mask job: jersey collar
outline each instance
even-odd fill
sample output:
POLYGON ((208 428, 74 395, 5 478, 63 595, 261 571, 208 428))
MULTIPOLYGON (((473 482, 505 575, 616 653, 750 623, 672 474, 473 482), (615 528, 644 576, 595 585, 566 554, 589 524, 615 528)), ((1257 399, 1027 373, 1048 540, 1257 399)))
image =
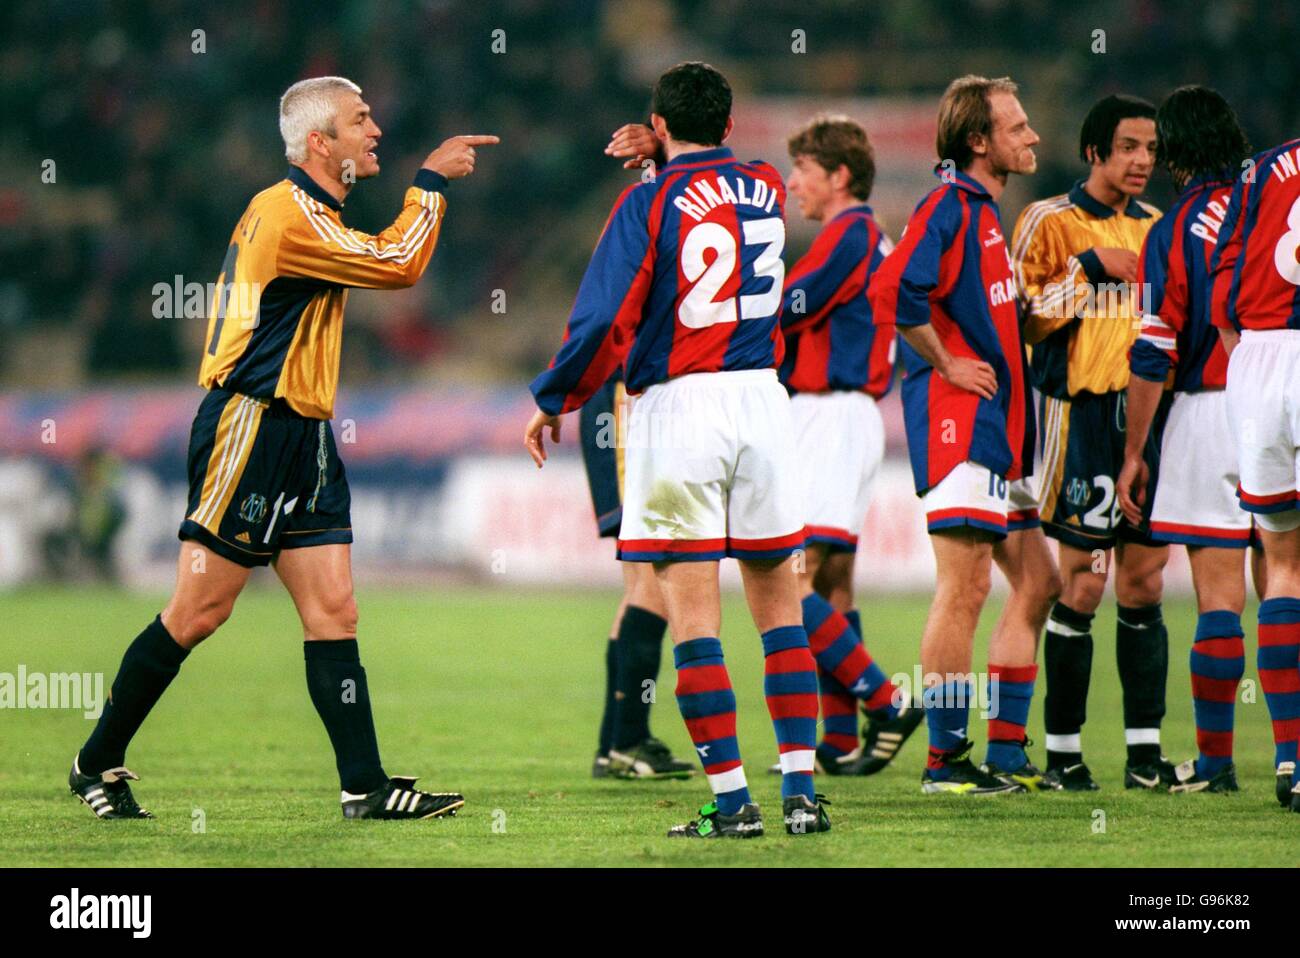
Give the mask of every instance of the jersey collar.
POLYGON ((945 183, 950 184, 978 196, 992 200, 992 196, 985 187, 972 177, 960 171, 952 171, 941 162, 933 168, 934 175, 939 178, 945 183))
POLYGON ((1227 169, 1219 171, 1200 175, 1189 180, 1184 186, 1180 194, 1192 192, 1208 186, 1231 185, 1234 178, 1233 173, 1227 169))
POLYGON ((313 180, 301 167, 291 166, 287 178, 314 199, 337 211, 342 210, 342 204, 313 180))
POLYGON ((859 203, 846 208, 834 216, 830 222, 833 222, 849 215, 856 214, 865 214, 871 216, 875 216, 870 206, 865 203, 859 203))
MULTIPOLYGON (((1092 197, 1084 188, 1085 180, 1081 179, 1075 183, 1069 192, 1068 197, 1071 203, 1098 218, 1104 219, 1115 215, 1115 210, 1092 197)), ((1151 214, 1133 197, 1129 197, 1128 201, 1124 210, 1124 215, 1136 219, 1150 218, 1151 214)))
POLYGON ((663 169, 688 169, 713 165, 734 159, 734 155, 729 147, 719 147, 680 154, 664 164, 663 169))

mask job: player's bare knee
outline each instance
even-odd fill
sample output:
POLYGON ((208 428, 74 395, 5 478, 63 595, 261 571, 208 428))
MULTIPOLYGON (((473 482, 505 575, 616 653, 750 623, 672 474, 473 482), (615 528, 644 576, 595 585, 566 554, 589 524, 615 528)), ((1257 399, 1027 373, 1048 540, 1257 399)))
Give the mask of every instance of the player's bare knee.
POLYGON ((1161 601, 1163 590, 1163 567, 1129 570, 1119 569, 1116 578, 1116 598, 1119 604, 1130 607, 1139 607, 1157 604, 1161 601))
POLYGON ((1072 609, 1087 614, 1094 613, 1100 605, 1104 595, 1107 576, 1103 573, 1095 573, 1090 570, 1072 570, 1065 575, 1059 595, 1060 600, 1072 609))
POLYGON ((1034 578, 1034 587, 1031 591, 1035 607, 1041 607, 1048 610, 1062 595, 1064 590, 1064 582, 1056 568, 1052 567, 1048 571, 1034 578))
POLYGON ((233 599, 222 597, 205 597, 197 601, 169 604, 163 615, 163 624, 176 642, 184 648, 191 649, 216 632, 228 619, 233 609, 233 599))

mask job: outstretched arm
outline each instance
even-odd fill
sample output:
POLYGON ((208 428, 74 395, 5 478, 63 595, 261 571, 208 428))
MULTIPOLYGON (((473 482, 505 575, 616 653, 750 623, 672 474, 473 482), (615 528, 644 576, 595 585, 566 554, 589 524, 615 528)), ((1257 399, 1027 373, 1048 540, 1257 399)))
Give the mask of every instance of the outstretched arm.
POLYGON ((429 154, 405 195, 402 211, 390 226, 374 235, 343 227, 321 204, 306 195, 294 195, 304 216, 284 232, 279 254, 278 273, 284 276, 316 279, 344 286, 385 289, 412 286, 424 272, 436 246, 446 205, 443 193, 449 180, 472 174, 475 162, 475 147, 500 142, 496 136, 453 136, 429 154))

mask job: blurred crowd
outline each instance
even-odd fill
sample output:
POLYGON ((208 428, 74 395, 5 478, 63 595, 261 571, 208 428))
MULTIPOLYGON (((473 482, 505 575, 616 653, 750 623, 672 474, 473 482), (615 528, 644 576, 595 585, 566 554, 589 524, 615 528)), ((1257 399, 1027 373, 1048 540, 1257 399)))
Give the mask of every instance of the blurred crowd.
POLYGON ((649 87, 660 70, 682 59, 709 59, 730 75, 738 97, 936 95, 954 74, 970 71, 1016 76, 1044 142, 1045 192, 1074 176, 1078 121, 1093 98, 1119 89, 1157 99, 1180 82, 1215 85, 1235 104, 1257 148, 1300 133, 1295 43, 1300 17, 1293 5, 1224 0, 1208 5, 1160 0, 1069 4, 1039 0, 895 0, 891 2, 675 0, 348 3, 331 0, 68 2, 10 0, 0 12, 0 160, 8 174, 0 183, 0 388, 61 387, 122 379, 192 379, 203 320, 155 317, 155 284, 214 281, 233 225, 250 196, 282 175, 285 165, 275 117, 279 92, 303 76, 341 72, 360 83, 383 131, 381 179, 356 190, 346 204, 349 225, 378 231, 395 213, 402 188, 427 151, 452 132, 496 132, 503 144, 484 154, 472 179, 452 186, 444 241, 425 280, 405 294, 355 295, 345 345, 345 380, 522 379, 549 356, 594 237, 625 172, 600 153, 612 129, 647 112, 649 87))

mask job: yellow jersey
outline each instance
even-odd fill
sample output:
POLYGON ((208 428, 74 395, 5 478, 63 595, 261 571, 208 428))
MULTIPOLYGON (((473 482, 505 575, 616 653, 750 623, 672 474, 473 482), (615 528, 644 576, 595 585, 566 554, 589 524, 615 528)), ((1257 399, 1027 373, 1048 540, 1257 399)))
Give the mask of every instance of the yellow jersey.
POLYGON ((437 243, 446 203, 443 193, 447 180, 436 172, 421 169, 405 195, 403 208, 394 223, 375 236, 345 227, 339 215, 343 206, 300 168, 294 167, 286 178, 255 196, 235 227, 210 305, 199 384, 209 389, 218 386, 258 399, 283 398, 290 408, 307 418, 331 419, 338 382, 343 315, 349 287, 391 289, 412 286, 424 272, 437 243))
POLYGON ((1082 392, 1101 394, 1125 389, 1129 379, 1128 353, 1140 331, 1141 305, 1129 285, 1106 275, 1095 249, 1120 248, 1139 254, 1148 231, 1161 214, 1155 207, 1131 198, 1121 214, 1090 196, 1079 182, 1066 194, 1029 204, 1018 218, 1012 239, 1012 266, 1025 308, 1023 336, 1031 348, 1031 368, 1035 387, 1046 395, 1065 399, 1082 392))

